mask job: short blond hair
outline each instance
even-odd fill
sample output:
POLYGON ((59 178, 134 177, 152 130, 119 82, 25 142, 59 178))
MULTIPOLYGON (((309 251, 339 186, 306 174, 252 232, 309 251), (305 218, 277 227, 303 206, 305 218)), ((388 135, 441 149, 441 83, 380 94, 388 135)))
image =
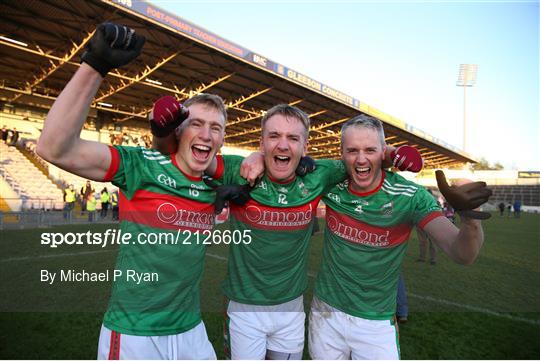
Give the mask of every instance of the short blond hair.
POLYGON ((188 107, 195 104, 203 104, 207 106, 216 110, 223 115, 225 124, 228 118, 226 107, 223 100, 220 96, 213 94, 204 93, 200 93, 190 98, 183 103, 184 107, 188 107))
POLYGON ((287 118, 295 118, 301 122, 305 129, 305 134, 304 132, 305 140, 307 141, 309 134, 310 120, 307 114, 298 108, 287 104, 279 104, 269 109, 265 114, 261 120, 261 130, 264 131, 265 124, 267 120, 273 116, 278 114, 283 116, 287 118))

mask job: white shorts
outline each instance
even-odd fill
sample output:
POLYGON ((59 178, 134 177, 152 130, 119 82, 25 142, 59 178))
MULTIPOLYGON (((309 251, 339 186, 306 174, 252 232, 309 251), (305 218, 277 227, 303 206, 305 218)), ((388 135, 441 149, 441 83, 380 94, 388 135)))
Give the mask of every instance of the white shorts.
POLYGON ((234 301, 229 301, 227 312, 228 319, 225 320, 225 342, 229 342, 229 347, 231 354, 231 359, 265 359, 268 351, 278 355, 285 354, 296 359, 301 356, 304 347, 305 317, 303 302, 303 295, 293 300, 282 304, 269 306, 253 305, 242 304, 234 301))
POLYGON ((338 310, 315 297, 314 296, 309 317, 309 351, 312 359, 354 359, 370 359, 374 360, 379 359, 396 360, 400 358, 398 335, 398 330, 395 322, 388 320, 370 320, 352 316, 338 310))
POLYGON ((98 347, 98 360, 143 359, 154 359, 168 360, 185 359, 216 360, 216 355, 212 345, 208 339, 203 321, 197 325, 197 326, 183 333, 173 335, 157 336, 138 336, 123 334, 110 330, 102 325, 98 347))

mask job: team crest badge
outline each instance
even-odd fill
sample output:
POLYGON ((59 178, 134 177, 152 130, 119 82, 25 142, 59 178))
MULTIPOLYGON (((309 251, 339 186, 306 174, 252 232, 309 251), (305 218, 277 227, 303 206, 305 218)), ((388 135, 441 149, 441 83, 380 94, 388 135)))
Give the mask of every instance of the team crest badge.
POLYGON ((388 217, 392 216, 393 212, 393 202, 388 202, 382 206, 381 211, 382 216, 388 217))
POLYGON ((307 196, 309 192, 307 188, 306 188, 304 183, 302 182, 301 181, 298 185, 298 187, 300 190, 303 197, 305 197, 307 196))

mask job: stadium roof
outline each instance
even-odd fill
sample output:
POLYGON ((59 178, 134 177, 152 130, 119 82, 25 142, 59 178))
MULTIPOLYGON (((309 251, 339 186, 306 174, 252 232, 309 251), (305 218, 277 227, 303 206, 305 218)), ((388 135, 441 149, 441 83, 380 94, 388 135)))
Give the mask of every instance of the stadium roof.
POLYGON ((227 124, 226 146, 257 148, 260 137, 260 119, 265 110, 278 103, 287 103, 297 106, 309 114, 312 123, 309 150, 311 156, 331 158, 339 157, 340 126, 348 119, 362 113, 376 117, 383 121, 388 143, 397 146, 405 143, 417 146, 425 159, 427 168, 454 166, 466 162, 476 162, 472 157, 456 148, 329 86, 225 39, 147 2, 132 0, 99 1, 5 0, 0 3, 1 22, 0 27, 0 98, 3 102, 32 107, 49 108, 79 65, 80 56, 96 25, 104 21, 126 24, 145 36, 147 41, 140 57, 122 69, 111 72, 102 84, 93 106, 98 117, 107 122, 121 123, 138 119, 142 126, 154 100, 165 94, 172 94, 183 100, 199 92, 208 92, 220 95, 228 105, 229 117, 227 124))

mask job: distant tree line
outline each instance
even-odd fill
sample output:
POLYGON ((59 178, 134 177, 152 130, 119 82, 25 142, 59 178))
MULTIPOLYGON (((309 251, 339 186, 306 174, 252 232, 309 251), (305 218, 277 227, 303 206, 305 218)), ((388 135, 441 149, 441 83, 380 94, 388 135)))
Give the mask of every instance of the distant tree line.
POLYGON ((502 170, 505 168, 498 162, 497 162, 492 165, 490 165, 488 161, 484 158, 482 158, 476 163, 471 165, 471 170, 502 170))

